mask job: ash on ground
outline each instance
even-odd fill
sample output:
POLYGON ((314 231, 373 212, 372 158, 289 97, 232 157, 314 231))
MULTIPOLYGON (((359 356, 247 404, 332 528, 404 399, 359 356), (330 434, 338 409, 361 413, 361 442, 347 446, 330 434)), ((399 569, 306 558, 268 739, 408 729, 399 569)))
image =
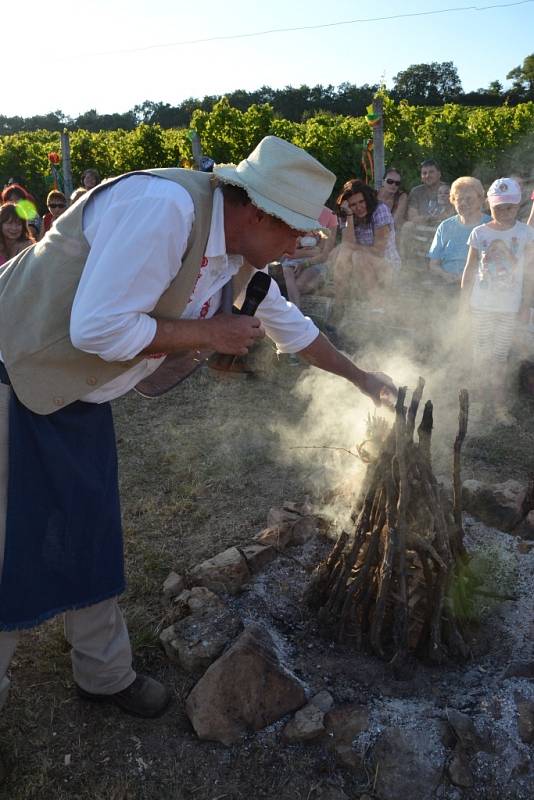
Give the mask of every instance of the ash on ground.
MULTIPOLYGON (((522 712, 534 714, 534 547, 521 544, 521 540, 465 516, 465 543, 474 567, 483 579, 482 592, 472 610, 472 657, 467 663, 436 666, 413 659, 400 670, 372 656, 335 643, 321 634, 314 614, 302 601, 313 569, 331 549, 332 539, 316 536, 302 546, 290 548, 260 573, 243 593, 227 601, 246 623, 259 623, 268 628, 279 649, 282 660, 305 685, 309 698, 326 689, 333 697, 335 706, 360 705, 367 709, 369 726, 351 741, 353 776, 354 765, 362 767, 355 783, 361 791, 383 800, 438 798, 445 800, 531 800, 534 796, 534 770, 532 721, 521 719, 522 712), (505 601, 495 595, 515 598, 505 601)), ((284 719, 253 737, 266 744, 280 734, 289 718, 284 719)), ((326 747, 325 743, 288 745, 295 748, 326 747)))

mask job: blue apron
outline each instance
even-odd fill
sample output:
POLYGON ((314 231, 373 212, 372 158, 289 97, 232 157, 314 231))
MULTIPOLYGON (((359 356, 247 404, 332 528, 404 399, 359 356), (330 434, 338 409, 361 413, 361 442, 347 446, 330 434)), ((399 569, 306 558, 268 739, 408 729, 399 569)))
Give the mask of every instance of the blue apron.
MULTIPOLYGON (((110 403, 96 404, 78 401, 50 415, 38 415, 23 407, 12 390, 9 408, 9 465, 4 563, 0 583, 0 630, 29 628, 63 611, 85 607, 120 594, 125 586, 115 438, 110 403)), ((4 365, 0 362, 0 382, 10 384, 4 365)))

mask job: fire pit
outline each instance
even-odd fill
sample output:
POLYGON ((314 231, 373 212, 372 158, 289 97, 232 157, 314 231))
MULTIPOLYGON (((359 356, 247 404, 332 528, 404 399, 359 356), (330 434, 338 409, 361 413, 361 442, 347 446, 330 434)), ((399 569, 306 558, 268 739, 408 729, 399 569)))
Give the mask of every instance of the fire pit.
POLYGON ((329 556, 317 569, 307 594, 308 602, 318 610, 320 620, 339 642, 352 642, 359 648, 367 641, 378 656, 399 660, 409 651, 427 654, 439 662, 445 655, 466 658, 469 652, 456 610, 469 588, 468 558, 463 543, 461 500, 460 454, 467 428, 469 398, 465 389, 460 392, 459 430, 454 447, 453 483, 455 500, 452 506, 441 490, 432 472, 430 444, 433 424, 433 408, 430 400, 426 403, 418 431, 418 442, 414 441, 416 419, 425 383, 421 378, 407 410, 405 406, 406 388, 399 389, 395 424, 390 431, 380 417, 370 420, 368 442, 375 453, 359 450, 369 465, 354 515, 354 529, 351 534, 343 531, 329 556))

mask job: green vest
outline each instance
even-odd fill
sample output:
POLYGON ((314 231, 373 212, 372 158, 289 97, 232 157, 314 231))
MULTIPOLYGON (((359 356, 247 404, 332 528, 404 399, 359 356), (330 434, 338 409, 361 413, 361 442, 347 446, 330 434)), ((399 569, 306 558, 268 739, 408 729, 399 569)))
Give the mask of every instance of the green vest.
MULTIPOLYGON (((21 402, 37 414, 49 414, 111 381, 140 361, 140 355, 128 361, 107 362, 99 357, 74 348, 69 335, 71 308, 90 248, 83 233, 82 220, 84 205, 92 195, 125 177, 121 176, 97 187, 78 201, 62 215, 41 242, 25 250, 7 263, 0 273, 0 351, 14 390, 21 402)), ((195 219, 179 272, 151 312, 152 317, 174 319, 180 318, 193 291, 209 236, 215 183, 211 175, 178 168, 166 168, 128 174, 148 174, 172 181, 184 187, 192 197, 195 211, 195 219)), ((250 275, 250 268, 245 267, 238 275, 234 292, 238 291, 250 275)))

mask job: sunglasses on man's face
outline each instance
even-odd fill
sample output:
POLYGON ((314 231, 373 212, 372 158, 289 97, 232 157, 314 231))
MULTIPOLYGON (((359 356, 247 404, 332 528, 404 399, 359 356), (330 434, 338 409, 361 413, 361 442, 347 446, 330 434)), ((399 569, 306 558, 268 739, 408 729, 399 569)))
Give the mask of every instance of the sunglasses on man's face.
POLYGON ((49 209, 61 209, 66 207, 66 204, 62 203, 52 203, 48 204, 48 206, 49 209))
POLYGON ((385 182, 390 185, 400 186, 401 182, 400 180, 396 180, 391 178, 387 178, 386 177, 385 182))

